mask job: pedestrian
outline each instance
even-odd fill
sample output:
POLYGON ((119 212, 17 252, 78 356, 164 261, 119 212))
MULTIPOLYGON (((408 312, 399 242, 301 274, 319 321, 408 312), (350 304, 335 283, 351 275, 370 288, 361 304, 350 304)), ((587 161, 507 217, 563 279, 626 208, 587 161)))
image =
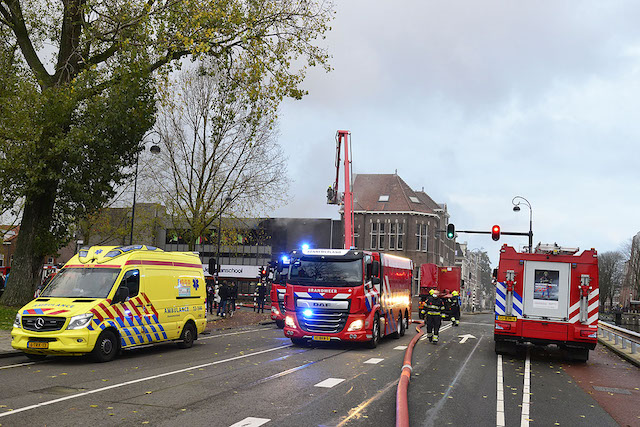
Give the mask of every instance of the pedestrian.
POLYGON ((217 309, 218 309, 219 305, 221 300, 219 292, 220 290, 220 285, 216 282, 214 286, 214 308, 217 309))
POLYGON ((218 307, 217 314, 217 316, 225 317, 225 311, 227 303, 229 290, 228 286, 226 281, 222 281, 221 288, 220 286, 219 292, 219 296, 221 301, 218 307))
POLYGON ((456 290, 452 292, 452 297, 450 298, 451 316, 452 326, 459 326, 460 318, 460 303, 459 294, 456 290))
POLYGON ((228 297, 229 299, 228 306, 229 304, 229 308, 230 318, 234 313, 236 309, 236 300, 238 296, 238 288, 236 283, 235 282, 231 282, 229 289, 229 293, 228 297))
POLYGON ((427 335, 430 342, 437 344, 439 337, 439 333, 444 307, 444 303, 439 295, 439 291, 434 289, 430 291, 430 294, 426 300, 427 316, 427 335))
POLYGON ((259 282, 256 289, 257 307, 257 311, 259 314, 261 310, 263 314, 264 312, 264 307, 266 295, 266 287, 267 289, 266 283, 260 282, 259 282))
POLYGON ((214 286, 213 281, 207 281, 207 311, 211 314, 213 314, 214 302, 214 286))
POLYGON ((418 305, 419 311, 419 318, 423 320, 425 319, 426 313, 426 302, 427 296, 425 295, 421 295, 420 298, 419 307, 418 305))

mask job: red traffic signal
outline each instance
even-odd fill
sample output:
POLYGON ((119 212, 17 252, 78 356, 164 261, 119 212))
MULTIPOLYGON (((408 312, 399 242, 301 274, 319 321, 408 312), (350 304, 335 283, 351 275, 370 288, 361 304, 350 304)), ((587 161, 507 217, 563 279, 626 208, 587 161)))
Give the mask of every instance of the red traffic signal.
POLYGON ((499 225, 495 225, 492 227, 491 234, 492 238, 494 241, 498 241, 500 238, 500 227, 499 225))

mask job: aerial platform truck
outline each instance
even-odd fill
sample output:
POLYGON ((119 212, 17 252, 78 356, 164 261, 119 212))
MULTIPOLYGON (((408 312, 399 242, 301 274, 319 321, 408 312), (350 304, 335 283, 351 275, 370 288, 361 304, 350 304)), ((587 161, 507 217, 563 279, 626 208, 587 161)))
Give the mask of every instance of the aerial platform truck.
POLYGON ((327 190, 327 203, 342 205, 345 241, 343 249, 322 249, 308 248, 292 251, 284 300, 286 311, 284 333, 296 345, 312 342, 343 341, 368 343, 369 347, 376 347, 380 338, 387 335, 398 337, 403 336, 408 326, 411 313, 411 288, 414 264, 409 259, 383 253, 358 250, 354 248, 354 231, 353 194, 351 188, 351 166, 348 131, 338 131, 336 141, 336 177, 334 185, 327 190), (344 194, 338 193, 338 187, 342 147, 344 147, 344 194))

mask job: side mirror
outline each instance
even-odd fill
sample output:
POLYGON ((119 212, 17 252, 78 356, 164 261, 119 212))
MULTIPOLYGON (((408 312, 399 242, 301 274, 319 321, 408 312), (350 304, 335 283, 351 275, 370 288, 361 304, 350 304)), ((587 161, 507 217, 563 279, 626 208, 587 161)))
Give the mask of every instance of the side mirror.
POLYGON ((112 302, 112 306, 114 304, 125 302, 129 296, 129 289, 126 287, 120 286, 116 292, 116 293, 112 302))
POLYGON ((372 264, 372 273, 371 271, 372 276, 378 277, 380 272, 380 265, 379 261, 375 260, 374 260, 372 264))

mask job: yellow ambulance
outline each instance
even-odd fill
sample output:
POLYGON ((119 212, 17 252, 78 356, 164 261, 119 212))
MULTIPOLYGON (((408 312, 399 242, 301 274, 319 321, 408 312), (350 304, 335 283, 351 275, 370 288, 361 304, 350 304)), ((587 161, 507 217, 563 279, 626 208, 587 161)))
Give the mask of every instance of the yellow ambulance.
POLYGON ((91 353, 97 361, 105 362, 113 359, 121 349, 165 341, 177 341, 180 348, 189 348, 206 327, 206 288, 202 265, 198 254, 187 252, 166 252, 152 246, 135 245, 122 247, 95 246, 81 249, 58 273, 37 298, 19 310, 16 316, 11 334, 13 348, 20 350, 33 359, 41 359, 49 355, 78 355, 91 353))

